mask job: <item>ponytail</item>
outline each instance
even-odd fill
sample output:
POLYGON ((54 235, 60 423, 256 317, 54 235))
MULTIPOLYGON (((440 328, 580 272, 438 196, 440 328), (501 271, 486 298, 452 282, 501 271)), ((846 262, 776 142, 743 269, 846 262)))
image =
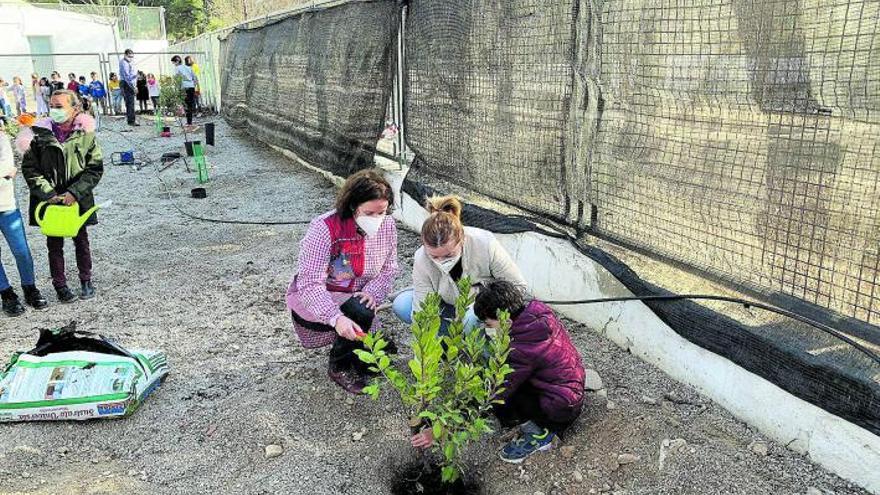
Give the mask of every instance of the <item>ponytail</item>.
POLYGON ((423 224, 421 230, 421 237, 424 244, 433 248, 443 246, 451 240, 460 241, 464 238, 464 229, 461 220, 462 204, 456 196, 435 196, 427 200, 426 207, 430 215, 423 224))

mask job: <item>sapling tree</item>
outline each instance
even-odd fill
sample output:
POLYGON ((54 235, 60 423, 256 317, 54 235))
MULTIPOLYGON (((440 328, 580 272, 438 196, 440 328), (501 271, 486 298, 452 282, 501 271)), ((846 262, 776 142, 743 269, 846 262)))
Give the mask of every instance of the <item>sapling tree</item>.
POLYGON ((441 476, 444 483, 458 480, 463 469, 461 456, 467 445, 492 431, 486 417, 493 404, 503 402, 496 398, 502 391, 506 376, 514 370, 506 363, 510 349, 510 316, 505 312, 499 312, 500 327, 489 339, 480 331, 465 332, 464 317, 473 300, 470 279, 464 278, 458 283, 459 295, 455 305, 455 317, 449 324, 447 334, 441 335, 440 297, 435 293, 428 296, 413 317, 411 329, 413 337, 413 358, 409 360, 406 367, 398 367, 385 352, 387 342, 380 331, 367 334, 363 341, 365 349, 355 351, 360 360, 370 365, 370 369, 379 374, 363 391, 374 399, 378 399, 383 382, 388 382, 411 412, 411 428, 431 428, 434 440, 430 449, 440 460, 441 476))

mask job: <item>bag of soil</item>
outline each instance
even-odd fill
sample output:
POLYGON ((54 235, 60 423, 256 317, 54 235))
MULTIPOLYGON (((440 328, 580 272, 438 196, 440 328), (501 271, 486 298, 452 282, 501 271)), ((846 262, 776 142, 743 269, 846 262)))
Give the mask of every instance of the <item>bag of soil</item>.
POLYGON ((76 322, 59 329, 42 329, 36 347, 30 351, 14 353, 9 363, 0 373, 0 422, 55 420, 78 420, 126 417, 134 413, 153 390, 164 380, 169 370, 164 353, 151 350, 127 350, 106 337, 89 332, 76 330, 76 322))

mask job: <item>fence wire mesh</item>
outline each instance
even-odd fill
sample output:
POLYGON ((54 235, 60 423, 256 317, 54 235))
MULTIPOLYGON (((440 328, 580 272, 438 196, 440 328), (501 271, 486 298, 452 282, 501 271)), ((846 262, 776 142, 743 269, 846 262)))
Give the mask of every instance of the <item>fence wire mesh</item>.
POLYGON ((411 1, 407 25, 407 140, 416 153, 415 176, 446 180, 544 216, 591 228, 595 233, 684 263, 741 286, 790 296, 874 325, 880 322, 880 121, 880 4, 871 1, 733 0, 589 1, 481 0, 411 1))
POLYGON ((717 274, 729 280, 779 292, 873 324, 880 322, 880 292, 877 288, 880 223, 880 170, 878 106, 880 102, 880 40, 877 2, 843 2, 678 0, 656 2, 650 7, 635 1, 606 3, 598 14, 602 52, 598 79, 604 103, 591 166, 591 201, 596 207, 596 231, 717 274))
POLYGON ((415 0, 410 3, 407 20, 406 59, 407 77, 406 100, 407 142, 416 153, 416 168, 495 198, 526 207, 530 210, 555 217, 565 217, 568 199, 564 187, 567 117, 572 84, 573 26, 572 1, 509 0, 505 1, 449 0, 442 2, 415 0))
POLYGON ((383 128, 385 111, 392 85, 392 69, 399 11, 395 0, 368 2, 356 2, 316 11, 307 11, 274 21, 257 29, 236 29, 225 42, 221 83, 224 114, 231 123, 245 127, 258 138, 293 151, 306 161, 341 175, 372 165, 377 139, 383 128))

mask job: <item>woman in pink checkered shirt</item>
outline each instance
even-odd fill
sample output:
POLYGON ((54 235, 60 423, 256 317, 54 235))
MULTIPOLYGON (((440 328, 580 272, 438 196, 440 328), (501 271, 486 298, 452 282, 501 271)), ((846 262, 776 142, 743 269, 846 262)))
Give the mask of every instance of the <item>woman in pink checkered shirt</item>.
POLYGON ((395 221, 387 214, 394 200, 392 188, 380 173, 373 170, 364 170, 353 175, 346 181, 337 198, 335 209, 313 219, 301 243, 297 271, 287 290, 287 304, 292 313, 295 330, 304 348, 315 348, 331 345, 328 375, 347 392, 358 394, 366 384, 367 368, 355 357, 354 350, 362 347, 360 340, 364 333, 377 325, 376 309, 391 291, 397 270, 397 233, 395 221))

